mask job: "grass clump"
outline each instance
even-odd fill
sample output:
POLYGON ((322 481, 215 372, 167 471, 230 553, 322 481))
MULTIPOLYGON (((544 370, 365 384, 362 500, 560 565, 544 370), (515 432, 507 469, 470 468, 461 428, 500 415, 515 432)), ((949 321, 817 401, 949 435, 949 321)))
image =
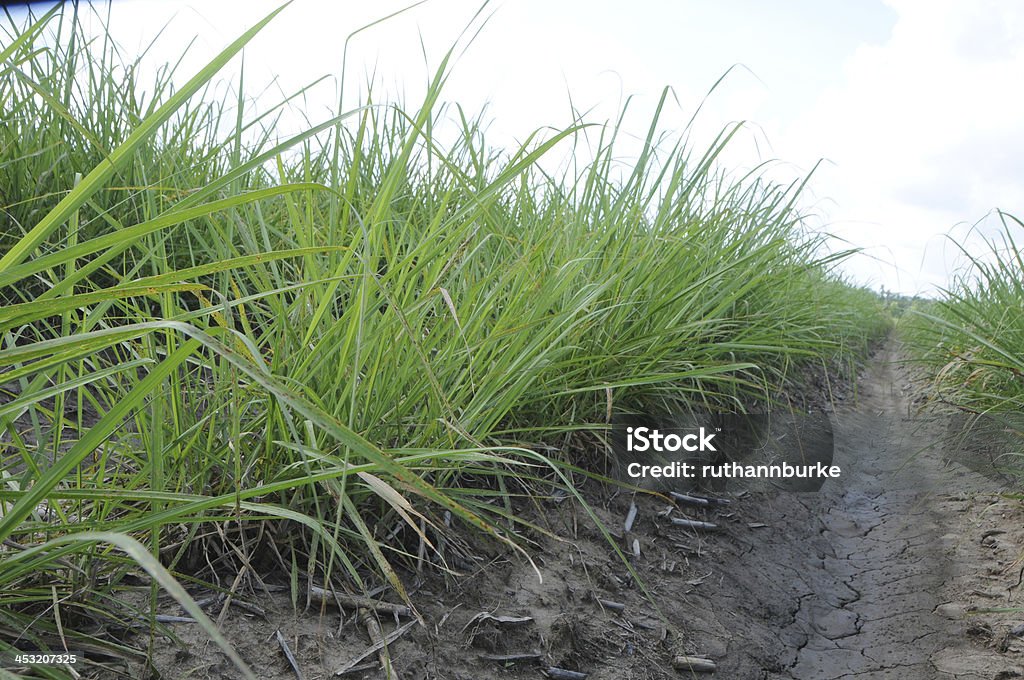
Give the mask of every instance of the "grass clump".
POLYGON ((832 269, 847 253, 827 255, 825 237, 805 230, 797 204, 802 183, 778 187, 753 176, 732 180, 715 163, 737 128, 729 128, 702 155, 661 133, 661 105, 637 162, 618 181, 617 127, 601 127, 592 162, 577 175, 554 176, 541 168, 540 159, 583 139, 584 123, 503 151, 487 146, 480 122, 440 104, 448 60, 441 65, 419 109, 369 105, 344 113, 281 142, 238 99, 235 112, 195 96, 274 14, 243 35, 177 92, 166 71, 145 104, 113 48, 87 49, 74 9, 57 8, 30 27, 12 27, 0 57, 0 116, 4 118, 3 235, 0 244, 0 428, 3 432, 0 534, 0 647, 22 642, 56 649, 61 628, 83 644, 134 655, 126 645, 80 631, 75 624, 100 616, 123 625, 135 616, 119 596, 140 568, 187 604, 188 597, 170 577, 212 588, 211 575, 284 571, 300 597, 300 577, 366 586, 384 580, 405 597, 397 567, 410 564, 425 544, 426 559, 443 568, 459 544, 438 539, 467 526, 518 546, 515 497, 541 478, 565 483, 564 467, 579 462, 571 437, 606 425, 611 412, 698 405, 727 409, 762 400, 805 368, 850 362, 887 328, 877 295, 845 284, 832 269), (444 147, 432 132, 445 119, 459 124, 458 139, 444 147))
MULTIPOLYGON (((963 251, 970 262, 941 300, 918 305, 904 323, 905 333, 917 357, 933 376, 933 397, 975 415, 1024 414, 1024 267, 1024 256, 1018 243, 1023 225, 1017 217, 999 211, 1003 231, 999 238, 989 242, 989 252, 979 256, 963 251)), ((1022 426, 1017 417, 1016 428, 1022 426)))

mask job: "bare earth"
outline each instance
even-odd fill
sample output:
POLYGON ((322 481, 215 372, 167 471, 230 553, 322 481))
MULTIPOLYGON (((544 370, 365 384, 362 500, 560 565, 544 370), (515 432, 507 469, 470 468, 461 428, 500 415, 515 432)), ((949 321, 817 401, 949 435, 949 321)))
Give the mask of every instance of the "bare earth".
MULTIPOLYGON (((1004 485, 950 459, 966 455, 930 445, 946 435, 944 418, 912 415, 910 382, 894 363, 899 349, 892 342, 876 355, 851 398, 835 414, 836 461, 843 474, 816 493, 750 494, 715 512, 676 508, 672 515, 715 521, 723 530, 699 535, 673 526, 664 515, 671 505, 664 498, 589 487, 583 491, 627 554, 636 538, 642 555, 632 562, 657 606, 645 597, 604 538, 573 501, 522 506, 521 513, 564 539, 556 540, 537 532, 533 557, 544 581, 523 558, 489 546, 478 546, 479 565, 461 578, 411 574, 406 579, 425 625, 414 624, 388 648, 396 677, 404 679, 539 678, 551 667, 586 673, 591 680, 692 677, 672 667, 673 656, 685 654, 714 660, 719 678, 780 680, 917 679, 1000 680, 1024 676, 1023 613, 986 613, 1024 604, 1021 585, 1024 514, 1020 502, 998 496, 1004 485), (632 500, 640 509, 632 533, 622 536, 623 521, 632 500), (602 608, 597 597, 626 605, 622 613, 602 608), (496 661, 494 656, 536 654, 521 661, 496 661), (479 617, 483 611, 497 617, 531 617, 528 621, 479 617)), ((224 623, 225 634, 263 678, 296 678, 274 633, 279 629, 306 679, 329 678, 371 645, 354 611, 318 606, 294 611, 287 595, 256 593, 250 599, 267 610, 267 618, 232 608, 224 623)), ((163 678, 238 677, 236 673, 193 624, 173 624, 186 649, 160 640, 156 662, 163 678)), ((342 677, 383 678, 379 665, 342 677)), ((385 635, 397 627, 393 619, 380 617, 385 635)), ((165 612, 181 614, 169 603, 165 612)), ((361 665, 377 661, 371 653, 361 665)))

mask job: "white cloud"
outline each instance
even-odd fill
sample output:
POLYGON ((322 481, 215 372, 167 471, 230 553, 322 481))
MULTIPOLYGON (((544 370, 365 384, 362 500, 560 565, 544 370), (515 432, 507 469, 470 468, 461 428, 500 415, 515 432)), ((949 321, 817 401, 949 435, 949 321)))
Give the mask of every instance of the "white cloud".
POLYGON ((831 211, 834 231, 864 246, 888 247, 900 272, 858 259, 850 268, 857 277, 871 276, 891 289, 918 292, 946 282, 949 263, 940 240, 933 237, 963 223, 973 224, 996 207, 1024 212, 1024 140, 1020 116, 1024 103, 1024 5, 1000 0, 966 3, 952 1, 890 0, 898 18, 885 44, 861 46, 847 61, 841 81, 823 91, 817 102, 787 127, 777 148, 781 155, 805 160, 822 155, 835 162, 815 184, 819 192, 834 197, 838 205, 831 211))

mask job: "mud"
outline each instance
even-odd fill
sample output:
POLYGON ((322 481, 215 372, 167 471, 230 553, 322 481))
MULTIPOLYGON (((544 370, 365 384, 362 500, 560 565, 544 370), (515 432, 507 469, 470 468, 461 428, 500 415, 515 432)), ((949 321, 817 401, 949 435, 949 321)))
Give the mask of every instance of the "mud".
POLYGON ((974 604, 965 600, 959 581, 981 565, 961 548, 960 541, 981 541, 964 502, 979 508, 985 495, 999 490, 998 483, 950 460, 945 451, 929 445, 939 437, 938 419, 912 417, 908 385, 895 368, 895 350, 890 346, 862 380, 858 406, 837 413, 836 458, 845 472, 841 482, 827 486, 812 506, 822 523, 815 555, 805 554, 806 569, 801 577, 810 592, 802 598, 791 628, 807 639, 797 650, 792 668, 776 676, 828 680, 844 678, 973 678, 1014 677, 1021 670, 1017 662, 983 654, 966 664, 955 659, 970 656, 961 615, 974 604), (841 592, 832 588, 835 582, 843 583, 841 592))
MULTIPOLYGON (((906 373, 897 367, 898 347, 890 343, 875 358, 859 381, 856 396, 834 414, 835 460, 843 474, 814 493, 747 493, 730 505, 706 510, 672 506, 665 498, 587 485, 582 490, 624 554, 640 553, 629 561, 647 588, 646 595, 580 506, 569 499, 516 508, 558 539, 538 531, 531 555, 536 568, 518 554, 479 550, 477 563, 460 578, 427 572, 403 575, 422 618, 388 647, 391 664, 401 679, 542 678, 549 667, 586 673, 589 679, 691 677, 690 672, 673 669, 672 658, 682 654, 713 659, 719 678, 777 680, 901 679, 1004 679, 1024 676, 1024 614, 991 611, 1020 607, 1024 518, 1020 502, 997 495, 1007 482, 974 472, 942 445, 947 419, 915 415, 915 391, 906 373), (695 533, 672 525, 671 516, 717 522, 720 531, 695 533), (633 502, 639 511, 631 532, 624 533, 623 520, 633 502), (622 612, 603 606, 597 599, 623 604, 622 612)), ((329 678, 370 647, 366 631, 353 611, 292 602, 286 593, 254 592, 249 598, 267 611, 265 617, 232 608, 224 620, 224 633, 263 678, 295 678, 274 632, 280 630, 305 678, 329 678)), ((155 663, 164 678, 236 677, 236 673, 194 625, 173 623, 182 648, 159 639, 155 663)), ((342 677, 383 678, 372 654, 367 669, 342 677)), ((382 616, 385 635, 399 624, 382 616)))

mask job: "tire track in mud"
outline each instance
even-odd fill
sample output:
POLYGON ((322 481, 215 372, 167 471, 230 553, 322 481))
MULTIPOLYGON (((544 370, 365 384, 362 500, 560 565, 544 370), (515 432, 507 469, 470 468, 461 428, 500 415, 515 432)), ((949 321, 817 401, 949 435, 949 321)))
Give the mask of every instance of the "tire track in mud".
POLYGON ((942 429, 910 417, 909 400, 896 372, 897 350, 890 342, 861 379, 856 405, 838 410, 835 425, 835 462, 842 467, 842 477, 825 485, 816 499, 801 501, 821 522, 818 539, 801 579, 809 592, 801 597, 784 637, 801 640, 787 670, 768 677, 804 680, 897 679, 902 680, 995 677, 990 669, 978 668, 978 675, 953 672, 943 660, 943 653, 959 644, 960 628, 940 614, 951 569, 943 545, 953 521, 941 500, 946 494, 995 490, 996 484, 960 466, 950 466, 934 448, 924 448, 943 437, 942 429))

